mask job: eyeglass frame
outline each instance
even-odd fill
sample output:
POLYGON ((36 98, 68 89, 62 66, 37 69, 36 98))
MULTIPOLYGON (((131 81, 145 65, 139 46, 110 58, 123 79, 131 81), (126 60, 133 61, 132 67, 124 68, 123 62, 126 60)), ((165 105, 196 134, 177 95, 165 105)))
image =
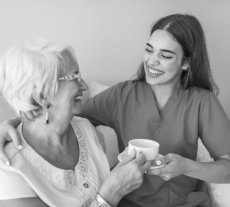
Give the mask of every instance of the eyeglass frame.
POLYGON ((73 74, 67 75, 64 76, 58 79, 58 80, 71 81, 77 79, 79 83, 80 82, 82 81, 82 80, 80 71, 76 71, 78 72, 74 72, 73 74))

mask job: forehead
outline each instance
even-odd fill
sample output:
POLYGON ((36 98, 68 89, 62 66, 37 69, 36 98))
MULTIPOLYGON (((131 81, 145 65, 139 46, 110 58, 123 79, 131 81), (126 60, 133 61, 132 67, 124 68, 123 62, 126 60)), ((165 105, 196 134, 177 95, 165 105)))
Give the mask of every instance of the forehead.
POLYGON ((152 45, 155 50, 164 50, 164 49, 173 51, 174 52, 177 54, 178 54, 182 53, 182 49, 180 44, 176 41, 170 33, 164 30, 157 30, 155 31, 154 31, 150 38, 148 42, 151 46, 152 45))
POLYGON ((79 66, 76 59, 75 59, 70 51, 66 50, 65 49, 62 53, 64 59, 64 63, 62 70, 63 75, 67 75, 72 74, 75 72, 79 71, 79 66))

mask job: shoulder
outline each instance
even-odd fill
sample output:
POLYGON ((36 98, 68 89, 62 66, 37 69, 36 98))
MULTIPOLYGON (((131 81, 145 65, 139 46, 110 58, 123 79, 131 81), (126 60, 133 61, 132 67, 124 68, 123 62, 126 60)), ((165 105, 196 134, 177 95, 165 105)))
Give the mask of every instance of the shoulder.
POLYGON ((189 89, 188 89, 186 93, 186 96, 188 100, 193 101, 200 103, 204 103, 208 101, 214 100, 218 100, 217 99, 216 95, 212 92, 208 90, 197 87, 193 87, 189 89))
MULTIPOLYGON (((143 82, 135 80, 128 80, 126 81, 120 82, 112 86, 98 94, 89 100, 94 103, 94 107, 95 105, 99 106, 103 104, 102 103, 110 104, 114 105, 114 104, 119 102, 119 100, 126 100, 130 95, 137 94, 142 94, 144 90, 145 94, 148 87, 149 88, 151 87, 145 82, 143 82)), ((85 104, 89 104, 90 103, 89 101, 85 104)))
POLYGON ((71 123, 74 129, 75 127, 75 130, 78 126, 80 129, 88 128, 92 128, 92 124, 91 123, 88 119, 77 116, 75 116, 71 121, 71 123))
POLYGON ((92 143, 93 138, 95 138, 95 128, 92 124, 88 119, 76 116, 72 119, 71 124, 77 136, 79 136, 80 139, 82 135, 83 136, 85 140, 85 141, 89 139, 92 143))
POLYGON ((145 81, 131 80, 127 80, 127 81, 120 82, 114 86, 121 89, 119 90, 135 90, 137 88, 144 88, 148 86, 148 85, 145 81))
POLYGON ((78 136, 78 139, 82 139, 83 138, 88 147, 92 147, 91 148, 96 146, 103 150, 102 147, 105 147, 105 142, 104 144, 102 133, 98 132, 94 126, 92 125, 90 121, 84 118, 78 117, 74 117, 71 123, 73 127, 75 132, 76 132, 76 136, 78 136))
POLYGON ((213 114, 214 110, 216 114, 217 112, 221 113, 225 113, 223 107, 220 102, 217 96, 212 92, 201 88, 195 87, 185 91, 185 95, 183 96, 186 107, 190 107, 189 108, 198 110, 199 113, 207 113, 205 114, 212 112, 213 114))
POLYGON ((144 81, 133 80, 129 80, 127 81, 121 82, 115 85, 114 87, 118 90, 119 90, 120 94, 120 95, 125 96, 130 95, 128 94, 136 93, 134 94, 145 91, 151 87, 144 81))

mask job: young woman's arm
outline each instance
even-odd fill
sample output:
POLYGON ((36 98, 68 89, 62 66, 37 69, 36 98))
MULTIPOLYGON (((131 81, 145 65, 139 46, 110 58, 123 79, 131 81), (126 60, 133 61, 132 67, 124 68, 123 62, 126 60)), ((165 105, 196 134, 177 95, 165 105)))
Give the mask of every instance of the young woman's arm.
POLYGON ((164 162, 168 163, 167 164, 166 166, 160 169, 151 170, 150 174, 158 175, 164 179, 169 180, 180 175, 185 175, 202 180, 203 180, 210 183, 230 183, 230 155, 228 154, 222 156, 217 159, 216 161, 212 162, 201 162, 195 161, 188 159, 176 154, 169 154, 164 157, 164 162))
POLYGON ((19 124, 21 122, 20 120, 16 118, 13 118, 6 121, 0 125, 0 160, 6 163, 6 164, 10 164, 10 161, 6 155, 4 151, 4 147, 7 142, 12 141, 13 141, 14 145, 19 149, 21 148, 19 135, 18 134, 16 128, 19 124))

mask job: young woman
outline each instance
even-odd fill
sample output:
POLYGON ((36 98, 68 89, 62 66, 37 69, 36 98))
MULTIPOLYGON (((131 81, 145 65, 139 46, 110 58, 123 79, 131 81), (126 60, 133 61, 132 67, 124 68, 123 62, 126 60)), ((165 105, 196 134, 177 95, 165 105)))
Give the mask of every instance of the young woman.
POLYGON ((120 151, 124 149, 130 139, 142 137, 154 140, 160 143, 160 153, 165 155, 166 166, 152 171, 144 177, 144 181, 141 187, 132 192, 123 198, 118 206, 155 206, 159 207, 172 206, 210 206, 208 194, 197 188, 200 179, 207 182, 226 183, 230 182, 230 122, 216 97, 218 90, 212 78, 206 46, 204 33, 200 23, 193 15, 174 14, 162 18, 155 23, 151 30, 151 36, 147 43, 142 63, 139 69, 135 80, 122 82, 103 92, 87 102, 83 110, 82 115, 92 121, 113 127, 117 133, 120 151), (211 163, 204 163, 196 162, 197 146, 198 137, 200 138, 215 161, 211 163))
MULTIPOLYGON (((185 14, 173 14, 160 19, 152 26, 150 38, 146 45, 143 61, 138 71, 135 80, 125 81, 112 87, 91 99, 85 104, 81 115, 87 118, 96 124, 103 124, 114 128, 117 133, 120 151, 124 150, 130 139, 143 137, 154 140, 160 143, 160 153, 164 155, 167 166, 153 170, 144 176, 143 184, 137 189, 125 196, 121 201, 118 206, 148 207, 153 206, 161 207, 170 206, 190 207, 201 206, 211 206, 208 193, 202 189, 199 180, 218 183, 230 183, 230 122, 217 98, 218 90, 212 78, 206 46, 204 33, 200 23, 194 16, 185 14), (203 163, 196 161, 198 138, 200 138, 213 158, 215 162, 203 163)), ((12 125, 17 125, 16 120, 14 123, 2 125, 0 132, 1 143, 8 139, 15 139, 16 135, 12 125)))

